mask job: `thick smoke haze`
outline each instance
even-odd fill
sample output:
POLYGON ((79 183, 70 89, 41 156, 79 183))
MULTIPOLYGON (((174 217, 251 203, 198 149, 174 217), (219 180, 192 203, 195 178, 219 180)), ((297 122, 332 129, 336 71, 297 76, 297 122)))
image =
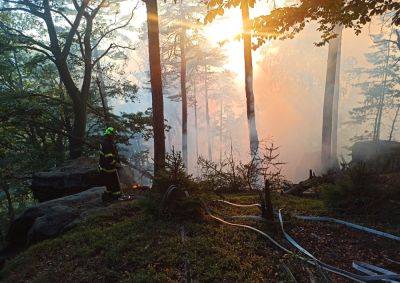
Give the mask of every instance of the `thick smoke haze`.
MULTIPOLYGON (((290 181, 298 181, 307 177, 309 168, 318 171, 320 164, 322 118, 322 110, 327 63, 328 47, 317 47, 313 44, 319 40, 319 34, 311 25, 294 39, 283 41, 274 41, 254 52, 253 62, 254 70, 254 87, 257 128, 260 140, 270 142, 279 147, 281 161, 286 162, 283 172, 290 181)), ((218 161, 232 150, 236 158, 243 160, 249 159, 249 147, 244 86, 244 75, 240 65, 243 60, 235 61, 234 78, 227 83, 221 80, 220 85, 214 86, 209 92, 210 97, 211 135, 213 160, 218 161), (220 130, 221 98, 222 100, 222 121, 223 131, 221 136, 220 130)), ((356 37, 349 29, 343 31, 340 84, 340 96, 338 138, 338 155, 348 160, 350 140, 359 129, 348 123, 350 119, 349 112, 360 100, 359 90, 354 87, 348 73, 352 68, 368 66, 364 56, 370 49, 373 43, 368 33, 374 33, 373 24, 356 37)), ((130 104, 119 101, 115 102, 117 111, 133 112, 151 107, 151 94, 149 89, 147 64, 146 41, 142 41, 127 64, 133 79, 140 87, 140 103, 130 104)), ((166 145, 168 151, 181 149, 181 111, 180 101, 171 101, 165 96, 165 116, 171 129, 166 135, 166 145)), ((207 138, 203 89, 198 85, 197 95, 199 132, 198 139, 199 155, 207 157, 207 138)), ((193 104, 188 109, 189 172, 197 174, 197 165, 193 104)), ((242 42, 236 42, 228 48, 235 47, 239 57, 242 53, 242 42)), ((165 93, 171 94, 173 90, 165 88, 165 93)), ((193 95, 193 90, 189 89, 189 96, 193 95)), ((228 60, 233 58, 228 56, 228 60)))

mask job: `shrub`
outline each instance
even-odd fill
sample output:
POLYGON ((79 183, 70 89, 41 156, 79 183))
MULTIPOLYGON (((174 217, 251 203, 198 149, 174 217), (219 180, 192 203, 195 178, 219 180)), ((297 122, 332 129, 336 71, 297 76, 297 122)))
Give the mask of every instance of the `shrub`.
POLYGON ((397 198, 398 200, 400 197, 400 190, 398 185, 385 184, 382 180, 381 176, 377 175, 373 172, 364 164, 358 164, 351 167, 345 172, 344 177, 333 184, 326 185, 322 190, 322 198, 326 207, 332 210, 343 212, 347 212, 367 214, 376 214, 381 213, 388 208, 389 202, 397 198))
POLYGON ((232 153, 218 163, 199 157, 198 162, 201 172, 201 179, 202 187, 219 193, 247 191, 252 190, 262 190, 266 181, 268 181, 271 189, 281 188, 282 183, 284 180, 281 171, 283 163, 278 160, 279 156, 277 152, 278 148, 272 143, 259 148, 257 155, 252 157, 248 162, 236 161, 235 160, 232 153))
POLYGON ((185 220, 189 219, 194 220, 198 220, 202 218, 203 212, 200 199, 196 196, 198 185, 192 177, 186 173, 180 152, 173 151, 166 155, 166 163, 165 170, 156 176, 154 190, 148 193, 143 200, 141 200, 140 204, 148 214, 154 215, 158 217, 172 217, 178 220, 185 220))
POLYGON ((154 182, 156 190, 162 193, 164 193, 171 185, 175 185, 179 188, 184 188, 187 190, 193 190, 195 187, 194 181, 191 175, 188 175, 185 169, 182 159, 181 153, 177 152, 173 149, 171 153, 167 153, 166 158, 165 170, 159 173, 155 178, 154 182))

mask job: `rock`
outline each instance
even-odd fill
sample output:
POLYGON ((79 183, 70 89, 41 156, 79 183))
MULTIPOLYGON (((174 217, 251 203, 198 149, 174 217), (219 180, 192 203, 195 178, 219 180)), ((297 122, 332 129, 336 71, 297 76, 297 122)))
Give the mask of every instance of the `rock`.
POLYGON ((63 166, 55 168, 53 170, 46 172, 39 172, 34 174, 32 180, 31 189, 35 198, 40 202, 46 201, 77 193, 96 186, 101 186, 101 180, 99 177, 99 173, 97 169, 97 160, 86 158, 79 158, 75 160, 70 161, 63 166))
POLYGON ((359 163, 361 162, 372 168, 377 169, 380 171, 398 171, 400 168, 400 143, 395 141, 365 141, 361 142, 356 142, 352 147, 352 163, 359 163))
POLYGON ((6 239, 8 243, 8 249, 18 249, 37 242, 60 235, 91 215, 107 208, 103 206, 101 195, 105 191, 105 187, 95 187, 80 193, 49 201, 37 204, 37 205, 27 209, 21 214, 11 223, 6 239))
MULTIPOLYGON (((55 168, 52 171, 35 173, 32 180, 31 189, 35 198, 40 202, 51 200, 81 192, 93 187, 104 185, 101 175, 98 171, 98 163, 96 159, 83 157, 70 161, 63 166, 55 168)), ((125 187, 130 186, 135 182, 133 172, 128 166, 122 165, 120 176, 120 181, 125 187)))

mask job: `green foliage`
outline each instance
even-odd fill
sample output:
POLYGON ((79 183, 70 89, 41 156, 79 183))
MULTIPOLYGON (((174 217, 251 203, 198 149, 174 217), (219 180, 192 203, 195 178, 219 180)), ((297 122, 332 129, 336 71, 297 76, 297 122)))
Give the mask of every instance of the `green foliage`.
POLYGON ((166 154, 166 159, 165 170, 161 172, 156 176, 154 182, 157 190, 164 192, 172 185, 175 185, 176 187, 191 191, 191 190, 195 188, 194 183, 192 176, 187 174, 182 159, 181 152, 178 152, 173 149, 172 148, 172 152, 166 154))
POLYGON ((73 5, 64 1, 50 1, 47 8, 43 5, 38 5, 31 11, 32 5, 24 2, 2 1, 0 5, 0 178, 1 203, 0 218, 6 220, 9 203, 2 192, 7 188, 11 195, 11 203, 16 213, 23 207, 32 203, 27 181, 34 172, 47 170, 63 163, 68 158, 75 135, 73 129, 78 118, 74 116, 74 108, 85 108, 87 113, 84 130, 84 155, 97 154, 99 139, 107 126, 113 126, 120 133, 118 142, 128 143, 130 138, 142 135, 146 139, 151 137, 152 123, 151 111, 118 115, 112 114, 113 109, 105 104, 102 98, 110 100, 115 98, 133 101, 137 99, 138 87, 127 79, 125 71, 126 48, 113 46, 108 53, 112 58, 105 65, 96 64, 107 47, 100 41, 106 39, 108 43, 116 40, 121 23, 129 23, 133 16, 121 19, 119 1, 112 1, 106 5, 99 5, 101 1, 81 2, 87 6, 81 22, 77 21, 77 31, 70 33, 70 18, 76 16, 77 11, 73 5), (57 56, 54 45, 50 48, 48 27, 43 20, 44 15, 43 10, 50 8, 59 47, 66 52, 65 56, 57 56), (71 84, 68 88, 59 71, 60 62, 64 60, 67 68, 78 92, 71 96, 71 84), (93 28, 87 28, 88 14, 98 8, 93 28), (85 84, 83 81, 90 82, 88 94, 76 99, 85 84), (81 45, 83 38, 90 40, 89 47, 81 45), (103 93, 100 93, 100 80, 104 85, 103 93), (72 47, 65 51, 69 41, 72 47), (113 21, 108 17, 113 14, 113 21))
POLYGON ((337 212, 345 212, 355 214, 380 215, 386 214, 390 207, 394 208, 396 204, 400 199, 400 187, 399 185, 388 182, 386 184, 384 176, 378 176, 364 164, 356 164, 349 168, 345 174, 345 177, 333 184, 326 185, 322 192, 322 198, 327 208, 337 212))
POLYGON ((173 148, 172 152, 166 155, 166 163, 165 170, 161 172, 155 177, 153 189, 154 191, 148 195, 142 203, 147 212, 163 217, 166 216, 174 218, 176 220, 200 220, 203 216, 203 210, 201 202, 197 195, 199 191, 199 186, 192 177, 191 175, 187 175, 180 152, 176 152, 173 148))
POLYGON ((218 163, 199 157, 198 163, 201 173, 200 181, 205 189, 217 192, 234 192, 256 190, 260 190, 264 188, 265 181, 268 180, 271 189, 276 189, 280 188, 284 178, 281 173, 282 167, 285 163, 279 161, 280 154, 277 152, 280 147, 275 147, 273 143, 262 143, 265 145, 259 147, 257 156, 253 156, 250 161, 244 162, 235 160, 232 152, 224 159, 218 163))
MULTIPOLYGON (((395 1, 375 0, 318 1, 314 0, 300 0, 295 3, 278 8, 275 4, 271 5, 272 11, 268 14, 255 17, 252 21, 252 25, 253 35, 257 41, 254 46, 257 47, 272 39, 289 39, 293 37, 305 28, 306 24, 312 22, 316 22, 318 26, 318 31, 321 32, 321 41, 316 45, 323 45, 332 38, 336 37, 333 31, 336 25, 342 25, 346 28, 353 29, 356 35, 361 33, 362 27, 371 21, 373 17, 386 14, 392 17, 392 25, 400 25, 400 3, 395 1)), ((224 10, 241 5, 242 1, 236 0, 230 0, 226 1, 218 0, 213 0, 208 2, 208 13, 205 19, 205 23, 212 22, 216 17, 224 14, 224 10)), ((247 1, 250 8, 254 6, 254 0, 247 1)))
POLYGON ((358 163, 356 166, 350 168, 346 177, 334 184, 327 185, 322 191, 322 197, 326 206, 333 210, 346 211, 344 210, 354 209, 360 211, 366 211, 371 201, 371 194, 373 195, 374 188, 372 184, 368 184, 369 173, 366 166, 358 163))
MULTIPOLYGON (((382 33, 378 35, 372 35, 371 37, 376 44, 373 46, 373 50, 365 55, 366 59, 371 65, 371 67, 365 68, 355 68, 349 71, 357 77, 358 83, 353 85, 361 90, 362 98, 362 102, 358 106, 353 108, 350 112, 353 123, 362 126, 363 131, 352 139, 353 141, 368 140, 378 140, 377 136, 380 135, 381 129, 389 129, 390 133, 384 133, 390 139, 392 139, 393 132, 396 121, 399 102, 398 86, 400 82, 400 78, 399 74, 400 68, 397 64, 400 50, 393 40, 394 33, 392 30, 391 35, 386 35, 382 33), (382 119, 382 115, 392 117, 396 118, 382 119), (379 120, 379 111, 381 115, 379 120)), ((396 40, 400 40, 399 36, 396 40)))
POLYGON ((198 164, 201 171, 201 183, 203 188, 207 190, 218 192, 237 192, 245 190, 249 190, 248 183, 244 177, 246 177, 239 174, 237 166, 233 160, 225 160, 224 162, 218 163, 200 157, 198 160, 198 164))

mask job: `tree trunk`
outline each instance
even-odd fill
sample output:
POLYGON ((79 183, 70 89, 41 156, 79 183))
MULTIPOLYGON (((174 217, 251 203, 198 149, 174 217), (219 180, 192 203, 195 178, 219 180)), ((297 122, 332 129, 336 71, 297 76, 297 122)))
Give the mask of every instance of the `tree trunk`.
POLYGON ((99 93, 101 100, 103 110, 104 118, 104 123, 108 125, 110 121, 108 110, 108 106, 107 99, 106 97, 104 84, 100 78, 96 78, 96 83, 98 87, 99 93))
POLYGON ((393 32, 393 28, 392 30, 389 39, 387 42, 387 51, 386 60, 384 68, 384 73, 383 78, 381 95, 379 99, 377 114, 375 120, 374 131, 373 140, 375 141, 379 141, 380 139, 380 132, 382 120, 382 115, 384 106, 386 90, 387 80, 388 68, 390 56, 390 50, 391 40, 393 32))
POLYGON ((85 144, 85 139, 84 139, 86 131, 87 114, 86 103, 82 103, 82 100, 87 101, 84 99, 73 99, 73 107, 74 119, 72 129, 72 135, 69 146, 70 152, 70 158, 75 159, 82 156, 84 144, 85 144))
POLYGON ((157 0, 145 0, 147 11, 148 45, 149 53, 150 75, 152 95, 152 105, 154 140, 154 171, 155 175, 165 168, 165 146, 164 123, 163 95, 162 88, 161 70, 160 55, 158 14, 157 5, 157 0))
MULTIPOLYGON (((182 153, 183 163, 187 171, 188 168, 188 147, 187 126, 187 104, 186 81, 186 53, 185 55, 186 34, 185 36, 186 30, 183 24, 181 28, 180 41, 180 84, 182 100, 182 153)), ((182 8, 182 1, 181 6, 182 8)), ((183 11, 180 12, 183 13, 183 11)))
POLYGON ((67 107, 67 103, 65 103, 65 98, 63 86, 62 82, 60 81, 59 85, 60 91, 60 99, 62 102, 61 110, 60 111, 64 124, 64 128, 66 129, 68 136, 68 144, 69 146, 72 142, 72 131, 71 114, 69 108, 67 107))
POLYGON ((212 150, 211 145, 210 126, 209 106, 208 99, 208 87, 207 74, 208 70, 207 69, 207 65, 204 65, 204 83, 205 99, 205 103, 206 123, 207 141, 208 155, 208 159, 211 160, 212 160, 212 150))
POLYGON ((196 162, 197 162, 199 154, 198 141, 198 127, 197 106, 197 96, 196 85, 196 81, 194 78, 193 83, 194 101, 194 109, 195 127, 195 132, 196 138, 195 136, 196 154, 196 162))
POLYGON ((7 207, 9 219, 10 222, 14 220, 15 214, 14 208, 12 202, 11 193, 10 195, 8 184, 4 182, 2 182, 2 189, 4 192, 6 196, 7 202, 7 207))
POLYGON ((275 221, 274 220, 273 209, 271 197, 271 193, 270 182, 267 180, 265 180, 265 185, 263 191, 263 201, 261 202, 263 206, 262 209, 262 217, 271 222, 275 221))
MULTIPOLYGON (((69 145, 70 153, 70 158, 73 159, 80 157, 83 151, 83 146, 85 143, 86 121, 86 104, 90 89, 92 69, 91 64, 92 55, 91 48, 91 38, 93 18, 87 13, 84 12, 88 2, 84 0, 75 20, 75 23, 79 25, 83 15, 86 17, 86 26, 84 38, 84 47, 85 51, 84 62, 85 68, 81 91, 79 90, 75 83, 72 75, 68 67, 67 61, 69 48, 62 50, 59 41, 56 28, 54 24, 51 12, 51 8, 48 0, 42 0, 44 9, 43 18, 47 28, 50 44, 51 51, 54 56, 56 65, 60 79, 64 85, 66 90, 72 101, 73 106, 74 120, 71 132, 71 137, 69 145), (67 53, 63 53, 66 49, 67 53)), ((71 46, 72 42, 72 38, 65 44, 71 46)))
POLYGON ((20 93, 21 95, 23 91, 23 80, 21 70, 20 70, 17 58, 16 52, 14 49, 13 52, 14 64, 17 71, 18 77, 18 86, 20 93))
MULTIPOLYGON (((324 99, 323 112, 322 135, 321 162, 322 170, 326 171, 332 168, 333 165, 332 148, 333 115, 335 88, 337 76, 336 75, 337 71, 338 55, 340 47, 340 42, 338 38, 334 38, 329 42, 329 46, 327 66, 326 82, 324 99)), ((338 33, 338 29, 336 27, 336 33, 338 33)))
POLYGON ((391 129, 389 137, 389 139, 387 140, 391 141, 393 137, 393 133, 395 128, 395 126, 398 116, 400 108, 400 103, 397 107, 395 114, 395 116, 392 122, 391 129))
POLYGON ((220 150, 219 155, 219 159, 220 163, 222 163, 223 149, 222 133, 223 129, 222 130, 223 124, 222 125, 223 113, 223 103, 222 96, 221 94, 220 101, 220 114, 219 112, 220 119, 219 136, 220 150))
MULTIPOLYGON (((101 100, 104 116, 104 122, 108 125, 110 121, 110 117, 108 111, 108 101, 107 97, 105 84, 104 82, 103 71, 101 67, 100 61, 98 61, 96 65, 96 69, 97 75, 96 83, 98 87, 99 93, 101 100)), ((96 57, 98 57, 99 56, 97 48, 95 48, 94 51, 96 57)))
POLYGON ((338 154, 338 142, 337 144, 338 136, 338 131, 339 111, 340 89, 340 81, 341 51, 342 37, 342 33, 343 27, 339 25, 338 30, 338 34, 337 38, 338 42, 338 50, 336 68, 334 94, 333 117, 332 141, 332 160, 333 166, 337 168, 339 167, 338 154))
POLYGON ((245 68, 245 86, 247 109, 247 113, 249 136, 250 146, 250 150, 252 157, 256 156, 258 151, 258 135, 256 126, 255 111, 254 97, 253 88, 253 77, 252 56, 251 35, 250 30, 249 12, 249 8, 247 0, 242 0, 241 6, 243 27, 244 56, 245 68))

